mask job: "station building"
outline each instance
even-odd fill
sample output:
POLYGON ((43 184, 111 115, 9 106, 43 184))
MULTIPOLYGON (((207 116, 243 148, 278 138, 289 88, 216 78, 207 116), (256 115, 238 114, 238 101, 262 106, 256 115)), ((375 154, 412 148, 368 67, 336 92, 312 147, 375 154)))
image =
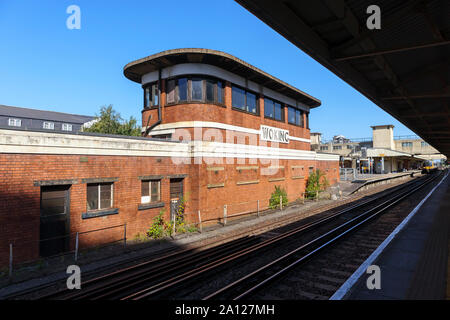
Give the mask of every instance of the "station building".
POLYGON ((348 139, 342 136, 335 136, 331 141, 322 141, 320 132, 311 133, 311 150, 319 152, 337 154, 340 156, 340 166, 343 168, 355 168, 360 169, 365 172, 380 173, 388 173, 421 168, 428 161, 440 162, 446 160, 446 157, 418 136, 394 136, 394 125, 377 125, 372 127, 372 138, 348 139))
POLYGON ((185 198, 185 219, 196 222, 200 210, 203 221, 216 221, 223 216, 225 206, 229 215, 267 208, 271 194, 278 185, 287 191, 289 202, 302 197, 309 174, 316 169, 322 169, 331 185, 339 180, 339 155, 311 152, 310 142, 309 113, 321 104, 319 100, 229 54, 207 49, 176 49, 162 52, 127 64, 124 68, 124 75, 143 87, 142 137, 111 136, 88 133, 53 133, 0 128, 0 264, 6 264, 10 245, 14 245, 15 261, 24 261, 74 248, 74 234, 78 232, 81 247, 110 241, 122 237, 124 229, 111 227, 125 225, 128 239, 147 230, 158 213, 163 209, 166 220, 173 216, 181 199, 185 198), (64 238, 57 242, 48 238, 64 238), (88 232, 99 229, 103 232, 88 232))

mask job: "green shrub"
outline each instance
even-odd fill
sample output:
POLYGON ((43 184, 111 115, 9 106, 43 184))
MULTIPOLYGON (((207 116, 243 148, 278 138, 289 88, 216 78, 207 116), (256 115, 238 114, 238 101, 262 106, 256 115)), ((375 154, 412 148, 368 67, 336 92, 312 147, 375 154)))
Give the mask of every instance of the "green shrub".
POLYGON ((325 173, 317 169, 317 170, 309 175, 307 182, 306 193, 306 197, 309 198, 314 199, 318 196, 319 192, 325 190, 329 185, 328 179, 326 178, 325 173))
POLYGON ((271 197, 269 201, 269 208, 273 209, 278 208, 279 208, 280 204, 280 195, 282 198, 282 203, 283 207, 287 205, 288 204, 288 200, 286 191, 280 186, 275 186, 275 190, 271 195, 271 197))
POLYGON ((158 239, 162 238, 166 236, 167 224, 162 217, 164 213, 164 210, 161 210, 159 214, 155 217, 154 216, 153 222, 149 229, 147 231, 147 236, 154 239, 158 239))

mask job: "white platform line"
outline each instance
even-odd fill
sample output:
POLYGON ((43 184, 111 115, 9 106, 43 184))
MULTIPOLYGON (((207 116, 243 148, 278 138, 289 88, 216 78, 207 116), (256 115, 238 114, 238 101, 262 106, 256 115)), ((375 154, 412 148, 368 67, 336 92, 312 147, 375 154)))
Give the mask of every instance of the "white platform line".
POLYGON ((344 297, 359 279, 366 271, 369 266, 376 260, 381 253, 410 220, 442 182, 446 179, 450 172, 447 173, 441 180, 427 195, 408 215, 395 229, 380 245, 360 266, 347 280, 330 298, 329 300, 340 300, 344 298, 344 297))

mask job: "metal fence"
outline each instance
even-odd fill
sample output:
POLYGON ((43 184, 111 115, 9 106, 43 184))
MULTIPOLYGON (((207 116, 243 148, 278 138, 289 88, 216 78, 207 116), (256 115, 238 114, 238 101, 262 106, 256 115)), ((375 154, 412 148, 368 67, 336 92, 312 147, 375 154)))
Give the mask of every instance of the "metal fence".
MULTIPOLYGON (((9 277, 12 277, 13 270, 16 266, 21 267, 32 264, 42 263, 44 260, 48 266, 50 260, 60 257, 69 257, 71 261, 76 262, 79 258, 81 250, 88 250, 96 248, 101 248, 122 243, 125 248, 127 245, 127 224, 123 224, 81 232, 72 233, 64 236, 37 240, 14 240, 9 245, 9 277), (46 242, 63 238, 67 238, 67 248, 62 252, 50 256, 40 257, 26 261, 22 261, 16 264, 14 250, 18 247, 28 247, 32 250, 38 250, 42 242, 46 242), (93 245, 85 245, 89 242, 88 237, 92 235, 102 239, 101 244, 93 245), (111 229, 117 229, 116 236, 111 236, 111 229), (107 235, 100 235, 104 231, 109 231, 107 235)), ((184 227, 195 227, 198 232, 202 233, 204 225, 210 225, 214 222, 226 226, 230 219, 245 216, 259 218, 264 214, 286 210, 287 204, 280 195, 279 203, 274 207, 270 208, 270 198, 261 200, 256 200, 210 207, 201 211, 189 212, 183 212, 184 227)), ((286 195, 290 200, 290 205, 294 203, 305 203, 305 193, 295 193, 286 195)), ((175 222, 171 220, 173 229, 171 234, 175 236, 178 232, 175 222)), ((153 221, 149 221, 149 228, 152 222, 153 221)), ((36 255, 40 251, 35 251, 36 255)), ((317 197, 314 201, 318 201, 317 197)))
POLYGON ((80 252, 86 250, 96 248, 101 248, 122 243, 126 246, 127 237, 126 224, 122 224, 81 232, 76 232, 61 236, 36 240, 22 240, 18 239, 9 243, 9 254, 8 277, 12 277, 15 266, 23 267, 24 266, 46 262, 48 262, 57 258, 68 257, 72 257, 74 262, 78 261, 80 252), (39 252, 43 245, 48 244, 53 241, 57 241, 59 240, 65 240, 65 244, 66 248, 58 253, 45 256, 46 257, 40 256, 38 258, 22 261, 19 263, 15 263, 15 249, 19 247, 23 250, 23 248, 28 248, 34 252, 34 255, 39 255, 39 252), (104 241, 99 244, 93 245, 80 245, 84 242, 90 243, 89 238, 93 233, 97 237, 102 237, 104 241), (113 229, 118 229, 115 235, 108 233, 107 237, 101 235, 100 233, 107 230, 109 231, 113 229))

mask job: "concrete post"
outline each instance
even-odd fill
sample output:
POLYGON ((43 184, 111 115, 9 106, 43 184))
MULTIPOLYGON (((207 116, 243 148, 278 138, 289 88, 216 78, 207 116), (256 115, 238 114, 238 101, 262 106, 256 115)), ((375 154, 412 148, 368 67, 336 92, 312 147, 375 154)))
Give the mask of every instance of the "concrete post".
POLYGON ((257 216, 260 217, 260 211, 259 213, 260 209, 259 211, 260 205, 259 200, 257 200, 257 216))
POLYGON ((198 210, 198 214, 199 226, 200 233, 202 233, 202 225, 201 214, 200 210, 198 210))
POLYGON ((284 209, 283 208, 282 200, 282 196, 280 196, 280 210, 284 209))
POLYGON ((384 174, 384 157, 381 157, 381 174, 384 174))
POLYGON ((226 225, 227 221, 227 205, 224 205, 224 213, 223 211, 224 219, 224 225, 226 225))
POLYGON ((175 235, 176 233, 176 212, 173 216, 172 227, 172 234, 175 235))

